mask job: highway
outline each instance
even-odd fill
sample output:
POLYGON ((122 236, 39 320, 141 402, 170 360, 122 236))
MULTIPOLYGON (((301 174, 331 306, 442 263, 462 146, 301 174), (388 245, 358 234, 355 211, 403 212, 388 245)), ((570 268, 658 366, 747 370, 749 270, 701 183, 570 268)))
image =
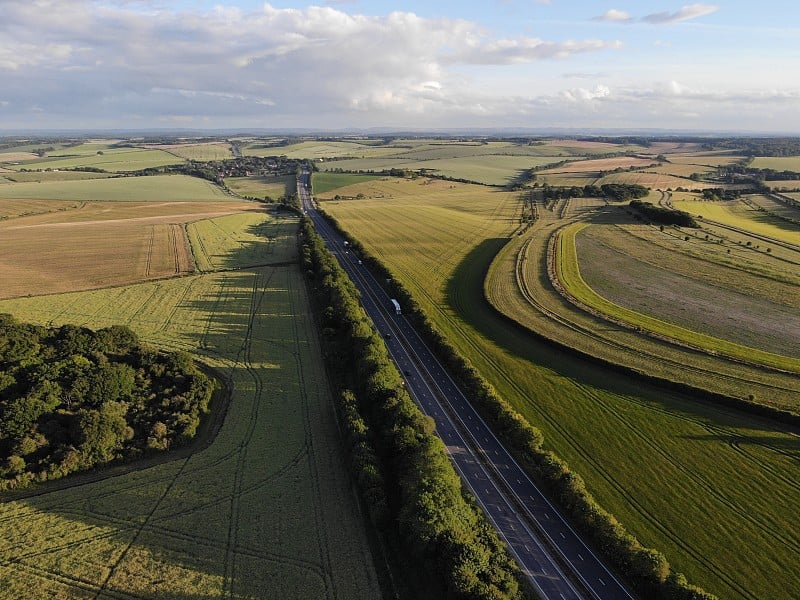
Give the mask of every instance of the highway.
POLYGON ((584 542, 527 475, 471 405, 444 367, 439 362, 406 317, 395 310, 390 298, 375 278, 347 247, 344 241, 316 210, 307 188, 311 175, 305 172, 299 177, 298 192, 304 212, 312 219, 317 231, 362 294, 362 305, 383 336, 392 358, 403 375, 408 392, 425 413, 434 419, 437 433, 444 442, 456 469, 483 509, 538 594, 545 599, 633 599, 633 595, 584 542))

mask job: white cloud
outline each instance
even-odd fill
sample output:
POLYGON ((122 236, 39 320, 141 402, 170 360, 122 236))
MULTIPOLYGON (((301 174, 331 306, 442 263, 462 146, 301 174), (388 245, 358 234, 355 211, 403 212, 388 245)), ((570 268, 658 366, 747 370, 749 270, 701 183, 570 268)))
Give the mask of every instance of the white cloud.
POLYGON ((649 14, 642 18, 642 21, 652 24, 670 24, 685 21, 707 15, 716 12, 719 8, 717 5, 703 4, 698 3, 684 6, 679 10, 673 13, 665 12, 649 14))
MULTIPOLYGON (((303 115, 325 116, 374 109, 376 118, 407 113, 415 116, 442 106, 472 106, 465 79, 489 65, 517 65, 619 47, 620 42, 599 40, 553 41, 524 36, 513 39, 495 39, 476 23, 454 19, 430 19, 399 11, 383 16, 354 15, 331 6, 312 6, 302 9, 282 9, 266 4, 255 12, 221 6, 205 12, 170 10, 159 0, 4 0, 0 27, 0 73, 4 95, 16 106, 30 106, 37 102, 55 119, 124 120, 131 115, 141 118, 214 116, 220 124, 233 121, 269 126, 301 122, 303 115)), ((0 128, 14 122, 3 120, 0 128)))
POLYGON ((623 23, 627 23, 632 21, 632 17, 626 12, 621 10, 615 9, 611 9, 602 15, 593 18, 593 20, 599 21, 623 23))

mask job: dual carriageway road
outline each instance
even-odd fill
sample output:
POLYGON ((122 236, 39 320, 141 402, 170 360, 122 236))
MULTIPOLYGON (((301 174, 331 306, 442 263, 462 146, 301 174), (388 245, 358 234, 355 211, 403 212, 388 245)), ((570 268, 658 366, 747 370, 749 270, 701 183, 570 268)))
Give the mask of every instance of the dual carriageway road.
POLYGON ((608 600, 631 600, 635 597, 582 539, 556 508, 540 491, 483 420, 405 316, 398 313, 389 297, 378 281, 348 249, 344 240, 317 211, 309 192, 311 175, 305 171, 298 180, 298 192, 304 212, 311 218, 318 233, 360 291, 362 305, 382 335, 392 358, 403 375, 407 389, 424 413, 434 419, 437 433, 446 445, 448 453, 461 477, 503 539, 525 575, 542 598, 564 600, 585 599, 608 600))

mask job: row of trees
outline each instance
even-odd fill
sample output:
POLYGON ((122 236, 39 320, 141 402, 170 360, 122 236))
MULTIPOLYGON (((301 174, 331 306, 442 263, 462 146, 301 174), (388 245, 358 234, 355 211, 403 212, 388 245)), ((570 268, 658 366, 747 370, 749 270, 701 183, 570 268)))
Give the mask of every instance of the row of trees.
POLYGON ((195 436, 203 414, 207 413, 214 388, 214 381, 196 368, 190 355, 183 353, 161 353, 139 344, 137 336, 126 326, 114 326, 96 331, 72 325, 50 328, 18 322, 9 314, 0 316, 0 488, 21 487, 33 481, 45 481, 116 460, 132 460, 148 452, 164 450, 186 442, 195 436))
POLYGON ((303 219, 303 265, 308 277, 319 316, 327 364, 340 389, 339 411, 347 433, 353 470, 370 515, 378 528, 388 536, 399 540, 406 561, 416 565, 438 589, 437 594, 442 597, 464 599, 508 599, 521 597, 516 568, 494 530, 466 492, 446 453, 444 445, 434 433, 434 421, 424 415, 409 396, 380 336, 360 305, 358 291, 329 252, 308 219, 303 219))
POLYGON ((643 186, 636 184, 603 184, 600 186, 592 185, 564 187, 557 187, 546 185, 539 188, 545 201, 570 198, 590 197, 606 197, 619 202, 646 197, 649 193, 649 189, 643 186))
POLYGON ((450 344, 436 329, 410 294, 379 261, 368 253, 358 241, 348 237, 335 220, 326 215, 331 224, 348 239, 351 249, 361 257, 362 261, 390 283, 392 296, 399 299, 404 308, 404 314, 409 315, 428 342, 459 383, 469 399, 534 479, 540 483, 577 526, 644 597, 668 600, 712 600, 716 597, 687 582, 685 576, 672 570, 665 556, 656 550, 645 547, 591 496, 580 476, 572 471, 564 461, 545 447, 542 433, 511 407, 450 344))
POLYGON ((699 228, 699 225, 693 216, 684 211, 670 209, 653 205, 652 203, 639 200, 632 200, 628 205, 653 222, 665 225, 675 225, 683 227, 695 228, 699 228))

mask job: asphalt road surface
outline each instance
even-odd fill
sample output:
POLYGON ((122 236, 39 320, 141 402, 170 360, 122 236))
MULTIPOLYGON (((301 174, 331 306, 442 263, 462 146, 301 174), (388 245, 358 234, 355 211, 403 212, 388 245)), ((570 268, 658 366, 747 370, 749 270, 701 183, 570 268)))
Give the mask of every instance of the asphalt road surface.
POLYGON ((536 486, 492 432, 404 315, 398 313, 386 292, 340 237, 316 210, 308 190, 310 175, 303 172, 298 183, 298 192, 304 212, 313 220, 316 229, 362 294, 362 304, 382 335, 412 397, 426 414, 434 419, 437 433, 444 442, 456 469, 508 546, 511 553, 543 599, 633 599, 633 595, 601 561, 536 486))

